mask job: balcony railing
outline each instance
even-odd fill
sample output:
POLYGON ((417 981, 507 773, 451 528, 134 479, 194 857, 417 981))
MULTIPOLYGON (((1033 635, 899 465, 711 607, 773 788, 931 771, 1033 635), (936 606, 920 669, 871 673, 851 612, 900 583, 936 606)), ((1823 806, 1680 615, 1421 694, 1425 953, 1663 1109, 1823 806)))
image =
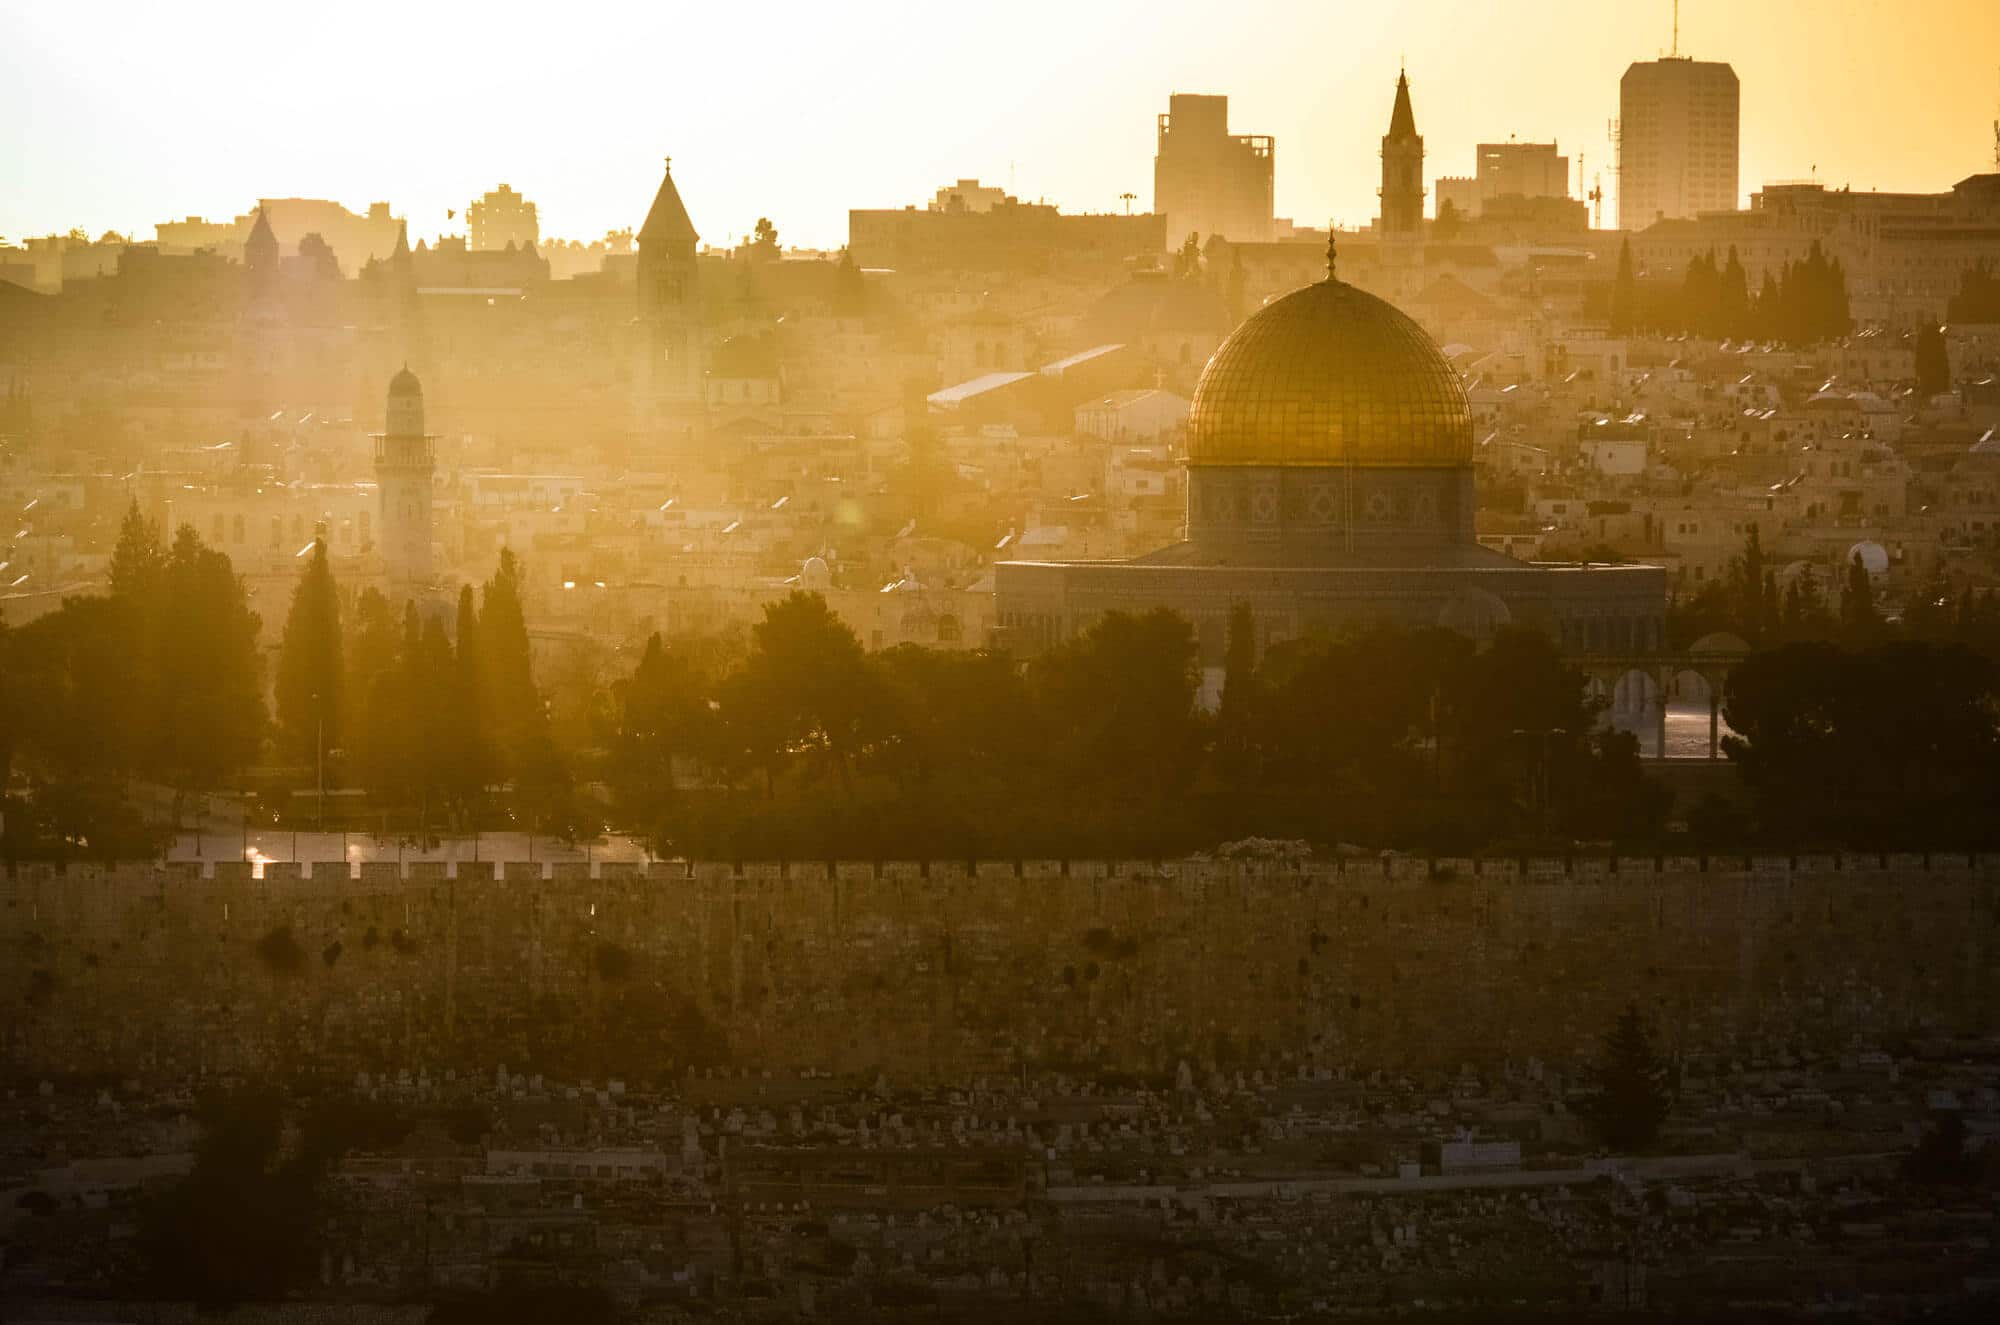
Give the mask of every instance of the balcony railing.
POLYGON ((434 437, 395 437, 379 435, 374 438, 374 459, 376 465, 397 468, 433 468, 435 461, 434 437))

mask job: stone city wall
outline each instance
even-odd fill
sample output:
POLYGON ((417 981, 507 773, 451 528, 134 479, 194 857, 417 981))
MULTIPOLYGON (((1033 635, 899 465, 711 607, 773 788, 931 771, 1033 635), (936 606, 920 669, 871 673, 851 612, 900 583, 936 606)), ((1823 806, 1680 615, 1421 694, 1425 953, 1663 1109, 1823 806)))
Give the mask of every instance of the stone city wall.
POLYGON ((1836 1049, 1901 1037, 1987 1033, 1996 1023, 2000 855, 1690 859, 1352 859, 1297 866, 1247 862, 516 866, 456 865, 269 866, 259 880, 244 866, 19 867, 0 879, 0 1068, 11 1074, 108 1073, 143 1077, 289 1069, 567 1069, 641 1078, 702 1063, 943 1078, 1057 1065, 1165 1073, 1179 1062, 1266 1065, 1288 1060, 1407 1070, 1586 1053, 1628 999, 1647 1010, 1675 1049, 1743 1054, 1779 1045, 1836 1049))

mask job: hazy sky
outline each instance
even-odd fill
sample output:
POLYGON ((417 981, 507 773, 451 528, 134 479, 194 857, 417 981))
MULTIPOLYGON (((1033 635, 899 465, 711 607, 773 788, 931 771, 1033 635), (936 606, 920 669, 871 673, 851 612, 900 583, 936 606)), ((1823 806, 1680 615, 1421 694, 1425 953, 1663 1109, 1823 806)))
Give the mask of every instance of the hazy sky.
MULTIPOLYGON (((247 212, 259 195, 390 201, 418 237, 461 229, 465 202, 503 179, 540 204, 544 234, 585 239, 641 220, 666 153, 703 238, 722 244, 770 214, 786 243, 841 244, 847 208, 919 204, 941 184, 972 175, 1075 210, 1116 211, 1126 190, 1150 205, 1155 116, 1175 90, 1229 94, 1233 129, 1277 136, 1277 212, 1308 222, 1362 223, 1374 214, 1378 139, 1386 125, 1399 58, 1407 59, 1430 177, 1469 173, 1475 141, 1555 138, 1610 185, 1606 127, 1625 65, 1666 51, 1671 0, 1378 0, 1026 1, 981 5, 954 0, 600 4, 284 3, 0 0, 0 237, 113 227, 148 239, 157 220, 247 212)), ((1681 51, 1733 63, 1742 81, 1742 189, 1810 174, 1859 189, 1936 190, 1992 164, 1992 122, 2000 110, 2000 0, 1684 0, 1681 51)))

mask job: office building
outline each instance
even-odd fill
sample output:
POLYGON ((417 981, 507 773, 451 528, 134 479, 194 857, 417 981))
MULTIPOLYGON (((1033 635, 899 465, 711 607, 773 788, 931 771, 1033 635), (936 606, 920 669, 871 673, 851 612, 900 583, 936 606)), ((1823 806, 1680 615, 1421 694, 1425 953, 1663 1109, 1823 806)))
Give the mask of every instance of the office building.
POLYGON ((503 182, 495 189, 469 204, 466 210, 469 246, 472 252, 499 252, 509 247, 528 248, 537 244, 540 236, 536 204, 527 199, 503 182))
POLYGON ((1621 82, 1618 139, 1620 229, 1641 230, 1657 220, 1690 218, 1707 211, 1736 210, 1738 203, 1740 81, 1729 64, 1672 57, 1630 65, 1621 82))
POLYGON ((1191 233, 1205 242, 1216 234, 1241 242, 1262 242, 1274 237, 1274 139, 1268 135, 1230 134, 1227 122, 1228 97, 1177 93, 1171 96, 1169 112, 1158 116, 1154 211, 1165 214, 1170 245, 1177 247, 1191 233))

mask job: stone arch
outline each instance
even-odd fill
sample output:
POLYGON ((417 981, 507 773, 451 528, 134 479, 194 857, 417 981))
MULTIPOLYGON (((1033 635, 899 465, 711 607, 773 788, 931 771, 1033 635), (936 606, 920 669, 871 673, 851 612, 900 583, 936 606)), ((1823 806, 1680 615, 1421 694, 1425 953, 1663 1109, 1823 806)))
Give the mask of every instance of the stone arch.
POLYGON ((1609 695, 1612 711, 1621 714, 1648 714, 1661 701, 1663 688, 1660 679, 1648 669, 1632 667, 1612 675, 1609 695))

